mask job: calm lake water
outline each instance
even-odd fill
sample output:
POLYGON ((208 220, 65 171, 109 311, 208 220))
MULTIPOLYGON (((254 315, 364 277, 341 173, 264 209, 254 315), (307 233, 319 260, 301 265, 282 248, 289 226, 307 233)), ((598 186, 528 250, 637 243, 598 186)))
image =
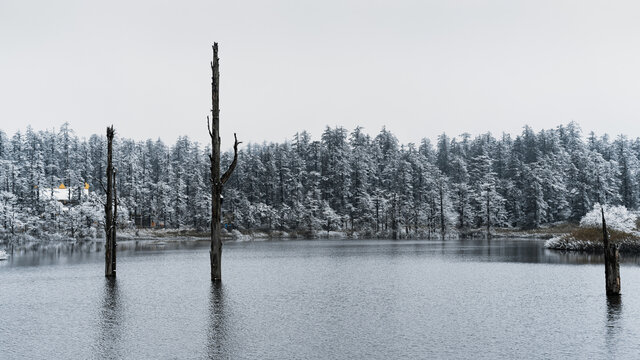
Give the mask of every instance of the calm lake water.
POLYGON ((103 278, 104 254, 96 251, 96 245, 15 248, 11 259, 0 262, 0 359, 100 359, 109 358, 148 359, 182 358, 275 359, 338 359, 457 358, 479 359, 514 358, 638 358, 640 354, 640 258, 625 256, 621 271, 623 296, 617 301, 607 301, 604 289, 604 269, 599 256, 546 251, 541 240, 382 241, 376 240, 346 240, 338 241, 280 241, 225 244, 223 256, 223 284, 216 288, 209 280, 208 244, 196 242, 153 245, 143 242, 119 245, 117 281, 103 278))

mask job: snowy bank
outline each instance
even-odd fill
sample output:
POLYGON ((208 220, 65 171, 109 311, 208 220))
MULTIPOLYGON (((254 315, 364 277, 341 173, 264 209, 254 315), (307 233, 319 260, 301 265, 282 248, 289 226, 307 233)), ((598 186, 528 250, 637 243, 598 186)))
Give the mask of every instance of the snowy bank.
MULTIPOLYGON (((604 248, 602 239, 595 240, 591 239, 577 238, 572 234, 568 234, 561 236, 553 237, 545 242, 545 248, 557 250, 595 252, 602 252, 604 248)), ((620 252, 636 253, 640 253, 640 238, 638 235, 630 234, 626 234, 626 237, 612 241, 617 244, 618 244, 620 252)))
MULTIPOLYGON (((580 222, 580 227, 566 234, 553 237, 545 242, 545 247, 549 249, 577 251, 602 252, 604 248, 603 241, 601 208, 599 204, 595 204, 592 210, 585 215, 580 222)), ((618 245, 621 252, 640 252, 640 232, 638 232, 636 226, 637 216, 621 206, 608 206, 604 206, 605 217, 610 238, 612 242, 618 245)))

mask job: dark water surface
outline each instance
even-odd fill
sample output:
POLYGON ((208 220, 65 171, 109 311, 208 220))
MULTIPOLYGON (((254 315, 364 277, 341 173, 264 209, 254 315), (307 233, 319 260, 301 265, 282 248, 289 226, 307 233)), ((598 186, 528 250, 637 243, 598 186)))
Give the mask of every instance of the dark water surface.
POLYGON ((9 260, 0 262, 0 359, 94 359, 113 358, 144 359, 186 358, 271 359, 328 359, 465 358, 472 359, 521 358, 640 358, 640 258, 626 257, 621 269, 623 295, 617 300, 607 300, 604 291, 604 269, 599 256, 545 250, 540 240, 387 241, 348 240, 340 241, 281 241, 226 244, 223 255, 223 284, 216 288, 209 280, 208 243, 122 243, 119 248, 117 281, 103 278, 103 254, 93 245, 17 248, 9 260))

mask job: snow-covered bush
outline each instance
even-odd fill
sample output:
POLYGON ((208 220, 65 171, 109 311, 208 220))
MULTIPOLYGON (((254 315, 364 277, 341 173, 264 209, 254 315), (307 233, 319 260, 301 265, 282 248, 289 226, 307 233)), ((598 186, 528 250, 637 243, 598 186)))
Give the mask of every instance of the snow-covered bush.
MULTIPOLYGON (((604 205, 605 220, 609 229, 612 229, 625 232, 630 232, 634 231, 637 217, 623 206, 614 206, 604 205)), ((583 227, 593 227, 602 228, 602 222, 601 205, 596 203, 591 211, 590 211, 581 219, 580 224, 583 227)))

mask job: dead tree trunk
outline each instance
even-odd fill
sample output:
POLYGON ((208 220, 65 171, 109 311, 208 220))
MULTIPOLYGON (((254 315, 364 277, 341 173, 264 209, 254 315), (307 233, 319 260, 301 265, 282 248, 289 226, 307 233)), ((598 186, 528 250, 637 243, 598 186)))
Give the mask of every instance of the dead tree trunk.
POLYGON ((211 63, 212 77, 212 102, 211 119, 207 118, 207 124, 211 142, 212 154, 210 154, 211 186, 211 248, 210 252, 211 276, 211 281, 221 281, 221 263, 222 243, 220 229, 221 231, 221 197, 223 186, 230 177, 236 167, 238 152, 237 150, 239 143, 234 132, 234 158, 227 171, 220 177, 220 147, 219 124, 219 69, 218 44, 214 42, 213 49, 213 59, 211 63))
POLYGON ((117 169, 113 168, 113 224, 111 233, 112 239, 112 253, 111 260, 112 258, 112 263, 113 277, 116 273, 116 264, 117 244, 116 240, 117 222, 118 210, 117 212, 119 202, 117 194, 116 177, 117 173, 117 169))
POLYGON ((446 232, 444 213, 444 201, 443 197, 444 197, 443 181, 441 178, 439 181, 439 190, 440 214, 441 236, 442 240, 446 239, 445 238, 445 230, 446 232))
POLYGON ((491 236, 490 228, 491 228, 490 206, 490 197, 489 192, 487 189, 486 206, 487 216, 486 220, 487 224, 487 238, 488 240, 491 236))
POLYGON ((379 195, 377 195, 375 200, 376 218, 376 234, 380 231, 379 222, 379 208, 380 202, 379 195))
POLYGON ((397 212, 397 208, 396 195, 394 192, 392 203, 392 216, 391 220, 392 238, 393 240, 397 240, 398 236, 398 227, 396 214, 397 212))
POLYGON ((106 194, 105 211, 105 277, 116 277, 116 230, 117 208, 117 198, 115 178, 115 170, 113 169, 112 156, 113 155, 112 146, 114 135, 114 131, 113 126, 107 128, 108 153, 107 156, 107 172, 106 170, 107 185, 105 190, 106 194))
POLYGON ((605 219, 603 207, 601 209, 602 215, 603 233, 605 268, 606 292, 607 296, 616 296, 620 294, 620 289, 621 285, 620 282, 619 255, 618 246, 610 241, 605 219))

